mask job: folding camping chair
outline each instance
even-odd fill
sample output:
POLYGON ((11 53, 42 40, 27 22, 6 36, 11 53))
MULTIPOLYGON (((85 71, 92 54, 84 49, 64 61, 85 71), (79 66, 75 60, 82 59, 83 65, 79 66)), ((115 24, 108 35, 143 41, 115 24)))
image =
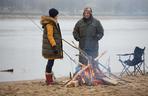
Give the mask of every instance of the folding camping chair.
POLYGON ((123 69, 121 73, 120 74, 121 77, 125 72, 127 75, 137 75, 138 73, 143 75, 144 73, 145 75, 145 60, 144 56, 145 46, 143 49, 138 47, 135 47, 134 52, 135 53, 123 54, 116 54, 119 56, 119 60, 123 66, 123 69), (132 67, 135 69, 132 69, 132 71, 129 69, 132 67), (142 64, 143 66, 143 72, 142 69, 142 64))

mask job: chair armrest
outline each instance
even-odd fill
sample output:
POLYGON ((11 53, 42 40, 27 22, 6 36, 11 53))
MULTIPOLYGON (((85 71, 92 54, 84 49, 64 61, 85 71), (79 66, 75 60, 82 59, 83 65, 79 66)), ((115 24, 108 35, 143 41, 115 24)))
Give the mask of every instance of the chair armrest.
POLYGON ((134 55, 134 53, 129 53, 125 54, 117 54, 117 56, 123 56, 134 55))

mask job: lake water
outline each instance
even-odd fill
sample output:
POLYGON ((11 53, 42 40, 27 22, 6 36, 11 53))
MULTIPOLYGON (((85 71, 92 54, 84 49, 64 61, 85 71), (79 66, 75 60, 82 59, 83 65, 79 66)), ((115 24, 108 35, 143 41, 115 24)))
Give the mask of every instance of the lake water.
MULTIPOLYGON (((0 21, 0 70, 3 70, 13 68, 15 72, 11 73, 5 72, 0 72, 0 82, 7 81, 27 80, 38 79, 43 79, 44 77, 45 68, 47 61, 47 60, 43 58, 41 54, 42 38, 42 31, 34 24, 29 19, 25 18, 21 18, 17 19, 13 18, 1 18, 0 21)), ((105 35, 104 35, 103 39, 100 40, 99 45, 99 52, 101 53, 105 51, 107 51, 107 52, 100 60, 100 62, 104 65, 110 64, 112 73, 113 72, 120 72, 122 69, 121 63, 118 60, 118 56, 117 58, 116 54, 121 53, 131 53, 135 47, 136 46, 138 46, 142 48, 145 46, 146 47, 145 54, 145 61, 147 65, 148 59, 148 53, 147 55, 148 49, 148 19, 113 19, 109 18, 111 19, 100 19, 105 31, 105 35)), ((55 63, 53 70, 56 77, 67 76, 69 76, 69 72, 70 72, 74 73, 76 64, 74 64, 64 53, 64 59, 60 60, 56 60, 55 63)), ((63 18, 65 19, 59 19, 59 22, 61 26, 62 34, 63 38, 71 43, 73 40, 78 46, 78 42, 76 42, 73 38, 72 34, 73 28, 78 19, 67 19, 63 18)), ((65 52, 67 53, 73 58, 77 61, 78 61, 78 57, 74 55, 78 54, 78 51, 74 49, 64 42, 63 43, 65 52)), ((41 27, 39 21, 40 18, 37 18, 32 20, 41 27)))

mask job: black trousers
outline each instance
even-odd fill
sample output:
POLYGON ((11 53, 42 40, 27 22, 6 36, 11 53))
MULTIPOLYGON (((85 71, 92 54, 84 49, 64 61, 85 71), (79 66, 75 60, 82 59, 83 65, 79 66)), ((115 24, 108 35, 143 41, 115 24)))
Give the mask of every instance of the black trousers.
POLYGON ((54 64, 54 60, 48 60, 46 67, 46 72, 48 73, 52 73, 52 68, 54 64))

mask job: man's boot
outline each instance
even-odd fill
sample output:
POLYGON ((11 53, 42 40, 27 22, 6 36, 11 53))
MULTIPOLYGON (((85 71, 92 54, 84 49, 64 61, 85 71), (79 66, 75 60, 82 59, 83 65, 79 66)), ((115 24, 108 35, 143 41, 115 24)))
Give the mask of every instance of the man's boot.
POLYGON ((52 85, 54 83, 53 80, 53 74, 51 73, 45 73, 46 77, 46 84, 48 85, 52 85))

